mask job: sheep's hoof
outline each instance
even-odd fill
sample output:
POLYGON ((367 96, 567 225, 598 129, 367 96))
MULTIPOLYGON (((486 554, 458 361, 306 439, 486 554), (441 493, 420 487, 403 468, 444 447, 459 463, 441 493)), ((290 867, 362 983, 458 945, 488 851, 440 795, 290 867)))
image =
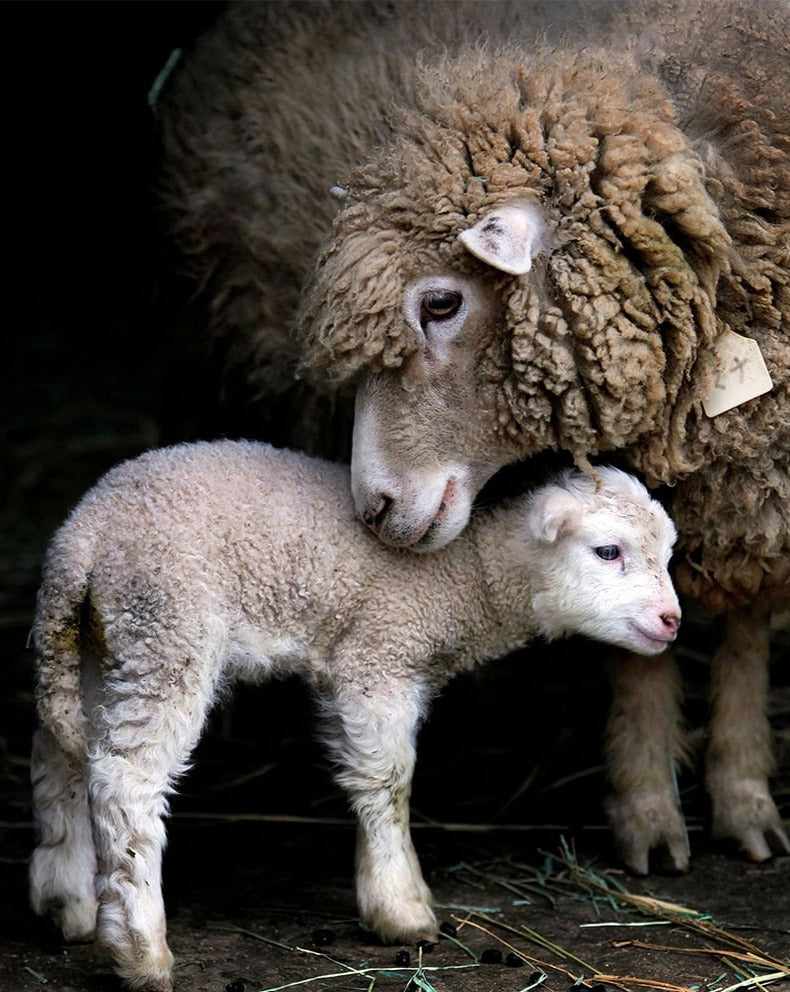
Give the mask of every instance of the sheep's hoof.
POLYGON ((710 789, 713 807, 712 834, 716 840, 734 840, 751 861, 764 862, 773 856, 790 854, 790 841, 783 828, 781 818, 765 782, 758 779, 745 779, 724 786, 718 784, 710 789))
POLYGON ((671 790, 634 795, 624 794, 610 797, 607 803, 607 809, 614 836, 615 846, 620 860, 629 872, 638 876, 647 876, 650 872, 650 851, 661 849, 660 866, 661 871, 672 874, 682 874, 688 871, 690 855, 688 838, 682 813, 671 790))

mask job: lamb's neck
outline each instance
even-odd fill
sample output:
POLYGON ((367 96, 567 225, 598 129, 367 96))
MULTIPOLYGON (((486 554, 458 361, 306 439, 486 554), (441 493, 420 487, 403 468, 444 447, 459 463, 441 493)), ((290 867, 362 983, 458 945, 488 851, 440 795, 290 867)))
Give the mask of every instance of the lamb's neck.
POLYGON ((528 533, 521 514, 516 515, 505 506, 480 515, 472 524, 473 530, 471 536, 476 545, 481 565, 481 583, 488 610, 496 618, 497 635, 513 649, 541 633, 540 625, 533 603, 536 592, 536 570, 532 568, 534 538, 528 533), (513 554, 518 547, 518 555, 513 554))

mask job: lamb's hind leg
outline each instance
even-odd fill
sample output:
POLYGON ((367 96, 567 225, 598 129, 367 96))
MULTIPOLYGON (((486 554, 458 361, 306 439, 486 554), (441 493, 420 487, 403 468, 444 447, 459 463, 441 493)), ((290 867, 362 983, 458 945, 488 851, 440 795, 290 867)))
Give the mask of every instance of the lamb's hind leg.
POLYGON ((648 874, 650 851, 655 848, 665 848, 669 870, 684 871, 688 869, 689 853, 686 829, 675 786, 674 767, 684 754, 679 701, 680 681, 676 663, 668 654, 653 659, 629 654, 617 660, 613 665, 612 686, 613 697, 607 728, 608 769, 613 792, 606 805, 619 855, 629 870, 641 875, 648 874))
POLYGON ((383 693, 378 686, 374 698, 352 693, 336 697, 330 707, 327 741, 339 765, 338 780, 347 791, 358 819, 356 866, 357 897, 361 921, 385 941, 435 939, 438 930, 430 891, 424 880, 409 830, 409 803, 415 759, 415 741, 417 728, 423 712, 417 693, 405 686, 399 686, 397 691, 383 693))
POLYGON ((89 758, 89 788, 98 864, 97 893, 99 900, 97 939, 112 954, 117 971, 129 989, 151 992, 172 992, 172 955, 166 941, 166 921, 161 886, 161 857, 165 842, 164 817, 167 811, 167 795, 195 745, 215 687, 211 677, 215 667, 206 660, 193 657, 185 671, 173 672, 160 657, 158 670, 149 664, 144 674, 122 672, 109 687, 97 717, 98 733, 89 758))
POLYGON ((712 803, 712 830, 714 837, 735 839, 750 858, 756 861, 766 860, 773 853, 790 853, 790 845, 769 790, 768 777, 774 769, 770 727, 766 716, 770 652, 768 614, 760 609, 733 612, 727 618, 723 642, 714 656, 712 666, 712 707, 706 765, 706 781, 712 803))
POLYGON ((31 906, 36 913, 50 916, 68 941, 87 940, 93 938, 98 904, 95 893, 96 858, 92 835, 84 770, 71 765, 50 731, 39 729, 34 735, 31 759, 32 802, 39 843, 33 852, 29 873, 31 906))

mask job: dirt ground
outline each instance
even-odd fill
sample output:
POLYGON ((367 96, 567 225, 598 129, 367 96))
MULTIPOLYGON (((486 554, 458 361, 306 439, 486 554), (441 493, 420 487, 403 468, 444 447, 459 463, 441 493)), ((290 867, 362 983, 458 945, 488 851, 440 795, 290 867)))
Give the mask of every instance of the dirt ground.
MULTIPOLYGON (((710 844, 706 831, 706 804, 697 769, 687 769, 679 779, 693 854, 693 869, 684 877, 628 878, 616 866, 602 808, 606 787, 600 744, 608 697, 603 650, 576 640, 515 655, 452 684, 438 701, 422 735, 413 802, 414 839, 442 918, 458 930, 429 949, 383 947, 359 929, 353 896, 353 824, 314 737, 310 701, 296 682, 243 690, 214 716, 172 807, 164 882, 180 992, 254 992, 281 988, 445 992, 518 992, 532 987, 565 992, 579 981, 630 990, 683 988, 711 992, 759 986, 790 992, 790 980, 769 977, 790 967, 790 857, 755 866, 710 844), (641 896, 663 900, 693 913, 647 904, 641 896)), ((91 945, 66 946, 26 906, 26 865, 33 843, 27 759, 32 728, 31 656, 26 644, 44 542, 76 499, 107 467, 204 419, 172 353, 161 307, 161 252, 149 188, 156 155, 146 92, 170 50, 210 20, 218 5, 207 3, 85 3, 4 3, 8 132, 5 233, 10 253, 1 310, 5 344, 0 387, 0 645, 4 684, 0 697, 0 992, 56 989, 65 992, 115 992, 119 987, 104 957, 91 945)), ((679 653, 688 686, 686 716, 695 741, 702 744, 707 666, 716 641, 715 624, 691 610, 684 624, 679 653)), ((779 766, 773 792, 786 820, 790 818, 790 637, 776 638, 772 711, 779 766)))

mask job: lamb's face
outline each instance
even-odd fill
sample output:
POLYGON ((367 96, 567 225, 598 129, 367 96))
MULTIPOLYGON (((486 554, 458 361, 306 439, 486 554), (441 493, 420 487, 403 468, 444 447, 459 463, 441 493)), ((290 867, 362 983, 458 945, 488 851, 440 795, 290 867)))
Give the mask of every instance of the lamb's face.
POLYGON ((351 473, 354 499, 361 519, 388 545, 422 551, 435 550, 451 541, 467 524, 476 493, 497 470, 515 457, 511 445, 491 443, 497 436, 493 384, 479 381, 477 371, 490 363, 483 360, 497 336, 502 313, 492 286, 470 277, 444 273, 416 278, 407 285, 403 302, 403 317, 419 335, 419 349, 399 368, 368 375, 357 389, 351 473))
POLYGON ((674 526, 661 505, 647 497, 624 498, 620 494, 611 499, 606 492, 581 500, 563 490, 555 490, 533 509, 532 530, 547 551, 537 568, 542 589, 534 601, 543 629, 551 636, 577 633, 645 655, 657 655, 677 637, 681 611, 668 569, 676 534, 674 526))

